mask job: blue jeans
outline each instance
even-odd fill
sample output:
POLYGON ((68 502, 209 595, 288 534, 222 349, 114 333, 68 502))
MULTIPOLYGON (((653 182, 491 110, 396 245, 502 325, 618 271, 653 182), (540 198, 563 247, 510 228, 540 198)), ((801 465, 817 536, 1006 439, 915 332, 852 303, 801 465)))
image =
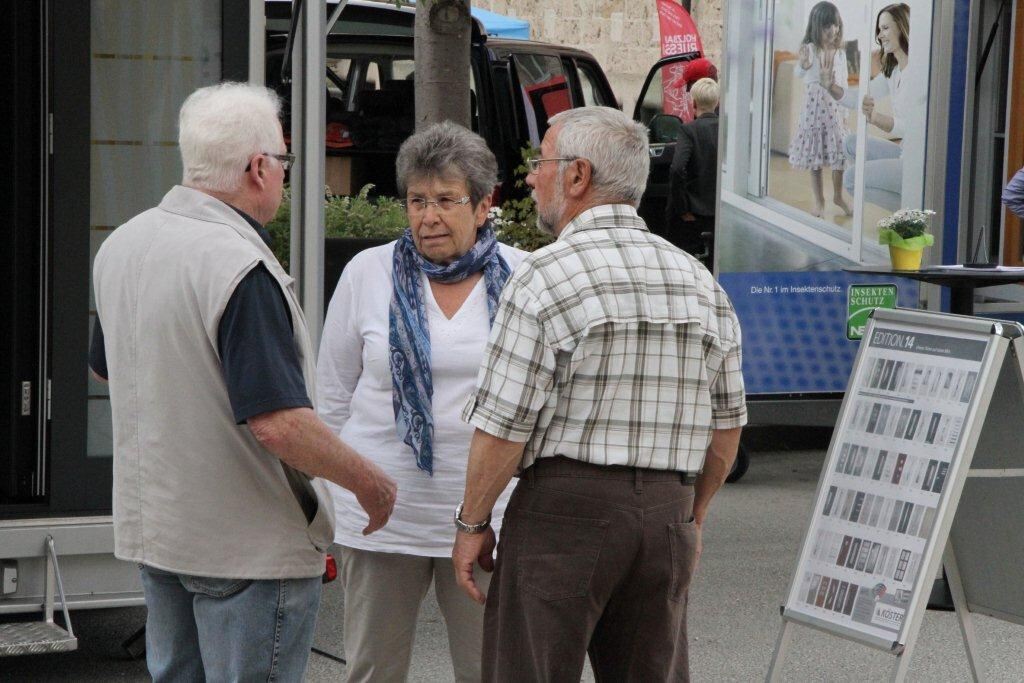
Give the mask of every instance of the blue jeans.
POLYGON ((321 578, 268 580, 224 579, 176 574, 141 565, 141 575, 148 612, 146 627, 147 666, 154 682, 231 681, 302 681, 312 643, 321 590, 321 578))
MULTIPOLYGON (((864 183, 864 199, 868 202, 892 211, 898 210, 901 206, 902 198, 902 170, 901 147, 890 140, 869 135, 866 140, 864 183)), ((857 138, 855 134, 848 134, 844 141, 845 153, 849 165, 844 178, 844 187, 851 196, 854 194, 854 184, 855 176, 853 172, 856 153, 857 138)))

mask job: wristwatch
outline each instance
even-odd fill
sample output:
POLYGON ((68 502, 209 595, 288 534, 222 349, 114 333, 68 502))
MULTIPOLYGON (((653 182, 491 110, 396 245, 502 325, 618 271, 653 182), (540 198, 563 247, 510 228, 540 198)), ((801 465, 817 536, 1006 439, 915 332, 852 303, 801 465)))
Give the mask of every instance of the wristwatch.
POLYGON ((489 528, 491 519, 490 513, 485 520, 479 523, 473 524, 468 524, 460 519, 463 508, 464 501, 459 503, 455 511, 454 522, 457 529, 462 532, 469 534, 478 534, 482 533, 489 528))

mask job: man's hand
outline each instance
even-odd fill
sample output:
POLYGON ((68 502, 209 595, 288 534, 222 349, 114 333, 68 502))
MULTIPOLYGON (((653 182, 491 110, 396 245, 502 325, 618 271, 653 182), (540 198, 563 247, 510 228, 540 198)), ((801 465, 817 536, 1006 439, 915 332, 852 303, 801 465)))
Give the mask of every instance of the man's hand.
POLYGON ((254 436, 265 448, 290 466, 312 477, 319 477, 329 480, 354 493, 359 503, 369 516, 369 523, 362 532, 368 534, 382 527, 387 523, 394 506, 397 488, 395 482, 376 465, 343 442, 322 422, 310 408, 293 408, 268 412, 249 418, 248 425, 254 436))
POLYGON ((363 535, 368 535, 385 526, 389 519, 394 507, 397 491, 397 484, 375 464, 363 458, 363 463, 366 469, 365 483, 353 490, 357 500, 369 518, 369 523, 362 531, 363 535))
POLYGON ((493 553, 496 543, 495 535, 492 527, 479 534, 470 534, 462 532, 457 532, 452 554, 453 563, 457 584, 474 600, 481 605, 485 603, 486 597, 479 589, 474 579, 473 572, 474 563, 479 563, 482 569, 488 572, 493 571, 494 566, 493 553))
POLYGON ((691 212, 685 212, 682 216, 682 221, 687 222, 692 222, 696 221, 696 216, 691 212))

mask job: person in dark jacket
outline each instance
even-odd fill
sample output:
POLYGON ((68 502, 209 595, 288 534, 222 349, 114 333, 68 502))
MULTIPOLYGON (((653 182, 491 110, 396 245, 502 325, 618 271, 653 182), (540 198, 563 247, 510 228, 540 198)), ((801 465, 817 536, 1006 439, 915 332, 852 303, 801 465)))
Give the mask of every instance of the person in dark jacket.
POLYGON ((692 85, 691 91, 696 117, 694 121, 683 126, 678 137, 670 173, 670 185, 666 221, 669 231, 666 237, 679 247, 703 260, 709 267, 713 262, 713 245, 709 242, 707 246, 708 253, 704 257, 705 245, 700 233, 714 231, 714 219, 719 168, 717 151, 719 118, 716 112, 719 101, 719 85, 710 78, 702 78, 692 85))

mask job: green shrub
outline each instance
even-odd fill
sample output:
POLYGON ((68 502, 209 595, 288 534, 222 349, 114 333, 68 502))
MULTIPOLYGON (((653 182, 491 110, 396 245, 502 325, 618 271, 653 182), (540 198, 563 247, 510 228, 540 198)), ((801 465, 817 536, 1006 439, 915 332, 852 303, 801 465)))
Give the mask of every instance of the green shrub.
MULTIPOLYGON (((366 184, 357 195, 349 196, 335 195, 328 189, 325 195, 324 217, 325 221, 325 237, 395 239, 400 236, 408 225, 406 213, 399 200, 389 197, 370 198, 369 193, 374 185, 366 184)), ((290 222, 291 194, 290 187, 285 187, 281 205, 274 219, 266 226, 273 239, 273 252, 287 271, 290 263, 290 222)))
MULTIPOLYGON (((335 195, 327 187, 324 207, 325 237, 338 238, 372 238, 386 240, 398 239, 408 226, 408 218, 400 200, 392 197, 369 197, 374 184, 367 184, 354 196, 335 195)), ((500 207, 492 207, 489 213, 498 241, 526 251, 533 251, 552 242, 554 238, 536 228, 536 208, 533 200, 528 196, 523 198, 506 200, 500 207)), ((275 217, 266 227, 273 239, 273 251, 284 268, 288 271, 290 263, 290 226, 291 188, 285 186, 281 205, 275 217)), ((528 171, 526 160, 538 150, 525 148, 521 150, 522 162, 514 171, 516 188, 525 188, 525 178, 528 171)))
MULTIPOLYGON (((498 240, 511 246, 530 252, 534 251, 554 241, 553 236, 540 230, 537 226, 536 202, 528 195, 522 198, 505 200, 501 206, 492 208, 489 214, 491 218, 498 240)), ((521 164, 513 170, 516 178, 515 187, 522 189, 526 187, 525 178, 529 171, 526 160, 539 153, 536 148, 526 147, 521 150, 521 164)))

